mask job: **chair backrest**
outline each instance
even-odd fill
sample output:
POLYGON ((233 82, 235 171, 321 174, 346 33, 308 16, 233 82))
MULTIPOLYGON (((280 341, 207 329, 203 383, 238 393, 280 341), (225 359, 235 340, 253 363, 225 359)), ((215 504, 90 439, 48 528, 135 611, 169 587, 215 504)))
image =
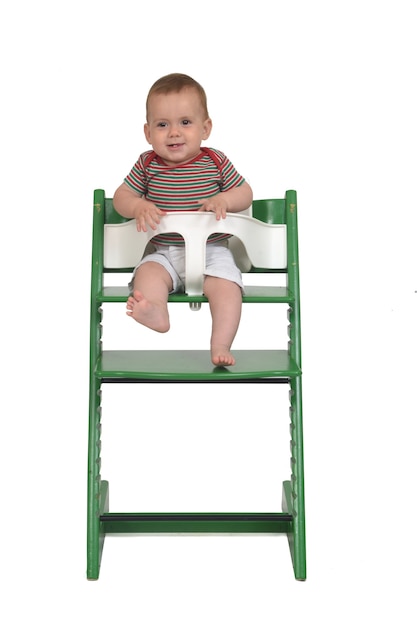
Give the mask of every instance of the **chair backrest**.
MULTIPOLYGON (((231 247, 237 263, 242 271, 248 272, 255 268, 264 268, 270 270, 284 270, 287 266, 287 239, 285 217, 285 200, 255 200, 252 207, 252 216, 241 214, 228 214, 227 219, 217 221, 213 213, 185 212, 172 212, 163 217, 156 230, 150 229, 146 232, 137 232, 135 220, 127 220, 115 212, 111 199, 104 198, 103 247, 103 271, 119 270, 133 268, 140 260, 150 239, 157 234, 171 232, 180 233, 184 239, 186 251, 186 294, 191 295, 201 295, 203 291, 203 278, 205 263, 205 244, 210 234, 218 232, 232 234, 231 247)), ((103 196, 95 202, 96 206, 103 206, 103 196)), ((95 195, 101 195, 99 189, 95 195)))
MULTIPOLYGON (((231 234, 230 245, 238 265, 243 272, 275 271, 288 273, 290 283, 299 274, 294 272, 294 265, 298 264, 298 241, 295 191, 287 191, 284 199, 254 200, 251 209, 251 216, 242 214, 228 214, 227 219, 217 221, 213 213, 185 212, 173 212, 163 217, 157 231, 137 232, 135 221, 124 218, 115 211, 112 199, 105 196, 104 190, 97 189, 94 193, 93 244, 93 274, 120 271, 129 271, 139 262, 150 239, 157 233, 170 232, 178 232, 184 237, 186 249, 186 293, 190 296, 202 294, 203 274, 205 259, 205 242, 211 233, 222 232, 231 234)), ((97 276, 98 286, 102 285, 102 280, 97 276)))

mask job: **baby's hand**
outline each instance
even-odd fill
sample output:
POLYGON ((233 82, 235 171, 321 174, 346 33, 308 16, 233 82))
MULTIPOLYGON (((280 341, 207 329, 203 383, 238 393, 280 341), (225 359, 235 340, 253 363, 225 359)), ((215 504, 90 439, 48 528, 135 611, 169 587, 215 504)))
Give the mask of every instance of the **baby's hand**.
POLYGON ((147 232, 147 226, 151 226, 151 229, 156 230, 157 226, 160 222, 160 217, 164 216, 167 213, 160 209, 153 203, 149 201, 142 199, 139 205, 135 209, 135 216, 137 231, 142 232, 140 231, 147 232))
POLYGON ((222 194, 218 194, 202 201, 201 207, 197 210, 208 212, 215 212, 217 220, 224 219, 226 218, 227 210, 227 204, 222 194))

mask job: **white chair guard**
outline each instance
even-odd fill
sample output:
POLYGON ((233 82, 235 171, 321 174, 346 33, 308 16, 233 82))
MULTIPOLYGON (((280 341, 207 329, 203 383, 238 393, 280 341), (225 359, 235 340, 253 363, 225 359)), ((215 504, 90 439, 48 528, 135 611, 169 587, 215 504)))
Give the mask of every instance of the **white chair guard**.
POLYGON ((104 267, 115 269, 135 267, 142 258, 146 245, 156 234, 172 232, 180 233, 184 239, 186 256, 186 293, 191 296, 203 294, 203 278, 205 266, 205 252, 207 239, 211 233, 228 233, 234 236, 230 240, 230 246, 237 264, 242 272, 249 271, 251 266, 272 269, 285 269, 287 261, 286 238, 286 224, 268 224, 243 214, 229 213, 226 219, 216 220, 214 212, 195 212, 177 211, 164 215, 156 230, 149 228, 147 232, 137 232, 136 221, 132 220, 119 224, 106 224, 104 232, 104 267))

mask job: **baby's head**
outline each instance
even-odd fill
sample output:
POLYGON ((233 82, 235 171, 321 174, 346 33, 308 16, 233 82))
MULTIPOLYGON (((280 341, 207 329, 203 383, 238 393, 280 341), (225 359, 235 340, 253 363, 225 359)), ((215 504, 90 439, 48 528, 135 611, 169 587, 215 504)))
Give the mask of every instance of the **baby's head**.
POLYGON ((202 106, 204 119, 209 118, 206 93, 201 85, 191 77, 187 75, 179 73, 173 73, 162 77, 153 84, 149 91, 146 102, 146 111, 147 121, 149 121, 149 111, 151 96, 159 94, 163 94, 178 93, 184 90, 191 89, 197 93, 202 106))
POLYGON ((202 141, 209 138, 212 127, 212 121, 208 116, 206 95, 202 86, 189 76, 175 73, 165 76, 156 81, 149 92, 146 104, 147 121, 144 125, 144 132, 146 139, 152 146, 154 152, 169 166, 185 164, 200 154, 202 141))

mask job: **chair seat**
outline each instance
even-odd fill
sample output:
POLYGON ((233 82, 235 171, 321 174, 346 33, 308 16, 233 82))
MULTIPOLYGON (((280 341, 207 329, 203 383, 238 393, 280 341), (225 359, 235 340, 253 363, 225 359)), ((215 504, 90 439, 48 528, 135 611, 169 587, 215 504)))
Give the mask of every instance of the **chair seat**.
MULTIPOLYGON (((253 285, 251 286, 245 286, 245 293, 242 299, 244 303, 290 303, 294 302, 294 296, 286 287, 276 286, 261 286, 253 285)), ((104 287, 98 296, 98 302, 121 302, 125 303, 129 295, 128 287, 119 286, 112 286, 110 287, 104 287)), ((203 295, 189 295, 182 293, 177 293, 169 296, 169 302, 207 302, 207 298, 203 295)))
POLYGON ((189 381, 232 382, 236 380, 262 379, 266 378, 287 380, 300 375, 301 371, 294 360, 290 356, 286 350, 235 350, 236 365, 228 367, 216 367, 211 363, 210 352, 206 350, 104 350, 98 360, 95 373, 103 382, 126 380, 142 380, 146 379, 162 381, 189 381))

